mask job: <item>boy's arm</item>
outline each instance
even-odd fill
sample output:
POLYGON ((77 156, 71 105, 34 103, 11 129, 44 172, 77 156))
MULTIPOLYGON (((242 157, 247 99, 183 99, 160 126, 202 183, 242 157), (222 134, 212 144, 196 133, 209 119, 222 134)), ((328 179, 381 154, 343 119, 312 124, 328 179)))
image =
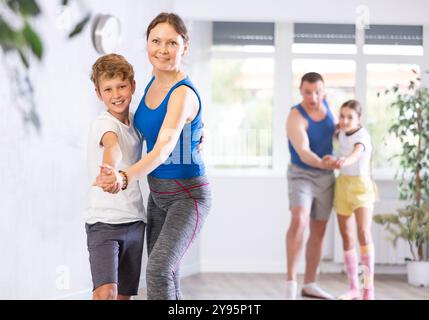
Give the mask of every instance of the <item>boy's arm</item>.
MULTIPOLYGON (((120 177, 118 177, 117 167, 119 163, 122 159, 122 152, 120 148, 117 135, 111 131, 107 131, 102 137, 100 141, 100 145, 104 147, 102 165, 100 168, 100 173, 103 174, 116 177, 116 180, 119 181, 120 177)), ((98 185, 106 192, 113 193, 119 192, 121 187, 119 183, 115 183, 111 184, 102 184, 98 185)))
POLYGON ((116 169, 119 163, 122 159, 122 153, 121 151, 116 133, 109 131, 104 134, 101 139, 100 144, 100 145, 104 147, 103 155, 103 159, 102 163, 107 164, 112 167, 116 169))

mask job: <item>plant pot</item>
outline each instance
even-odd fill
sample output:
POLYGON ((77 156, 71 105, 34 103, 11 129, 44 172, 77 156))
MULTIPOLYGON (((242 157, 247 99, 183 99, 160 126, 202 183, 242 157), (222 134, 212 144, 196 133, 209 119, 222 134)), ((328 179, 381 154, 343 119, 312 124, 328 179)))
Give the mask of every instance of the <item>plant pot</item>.
POLYGON ((408 282, 410 285, 422 287, 429 286, 429 261, 412 261, 407 263, 408 282))

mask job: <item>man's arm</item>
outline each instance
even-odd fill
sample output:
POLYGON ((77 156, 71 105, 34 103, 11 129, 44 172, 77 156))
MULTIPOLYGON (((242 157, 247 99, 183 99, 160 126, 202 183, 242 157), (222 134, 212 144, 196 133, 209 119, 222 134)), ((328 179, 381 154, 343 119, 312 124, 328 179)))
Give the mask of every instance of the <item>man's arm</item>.
MULTIPOLYGON (((311 151, 308 136, 306 130, 306 125, 305 121, 299 113, 295 110, 291 110, 288 117, 286 124, 286 129, 287 135, 292 145, 302 161, 308 165, 316 168, 325 169, 333 169, 328 163, 324 163, 318 155, 311 151)), ((331 139, 331 136, 326 138, 331 139)))

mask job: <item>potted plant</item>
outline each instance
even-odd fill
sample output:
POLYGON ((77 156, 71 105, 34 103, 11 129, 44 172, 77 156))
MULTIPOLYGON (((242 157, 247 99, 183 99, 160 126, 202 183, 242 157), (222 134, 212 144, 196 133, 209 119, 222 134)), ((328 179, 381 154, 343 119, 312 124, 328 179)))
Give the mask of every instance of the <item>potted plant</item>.
POLYGON ((403 239, 408 242, 412 258, 408 260, 407 266, 408 280, 409 284, 420 286, 429 286, 429 205, 429 90, 421 85, 419 77, 414 81, 410 81, 407 92, 399 92, 399 84, 385 91, 385 94, 394 94, 394 100, 390 105, 397 114, 389 129, 389 133, 396 137, 401 144, 402 150, 394 156, 399 159, 400 166, 395 178, 400 177, 400 199, 406 203, 405 207, 398 209, 398 214, 378 214, 374 216, 374 221, 379 224, 384 225, 386 230, 390 233, 392 242, 396 246, 398 239, 403 239))

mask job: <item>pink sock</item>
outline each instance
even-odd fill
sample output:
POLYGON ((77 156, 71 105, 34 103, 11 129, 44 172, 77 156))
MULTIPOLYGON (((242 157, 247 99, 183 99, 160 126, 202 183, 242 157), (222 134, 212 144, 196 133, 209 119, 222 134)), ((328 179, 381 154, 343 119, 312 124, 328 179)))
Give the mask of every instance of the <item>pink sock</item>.
POLYGON ((374 300, 374 273, 375 255, 374 248, 373 244, 368 244, 368 245, 360 247, 361 255, 361 261, 364 268, 364 281, 363 300, 374 300))
POLYGON ((349 281, 349 291, 344 295, 340 296, 340 299, 355 299, 359 298, 360 294, 359 290, 358 267, 358 261, 356 251, 357 250, 353 249, 348 251, 344 251, 344 261, 349 281))

